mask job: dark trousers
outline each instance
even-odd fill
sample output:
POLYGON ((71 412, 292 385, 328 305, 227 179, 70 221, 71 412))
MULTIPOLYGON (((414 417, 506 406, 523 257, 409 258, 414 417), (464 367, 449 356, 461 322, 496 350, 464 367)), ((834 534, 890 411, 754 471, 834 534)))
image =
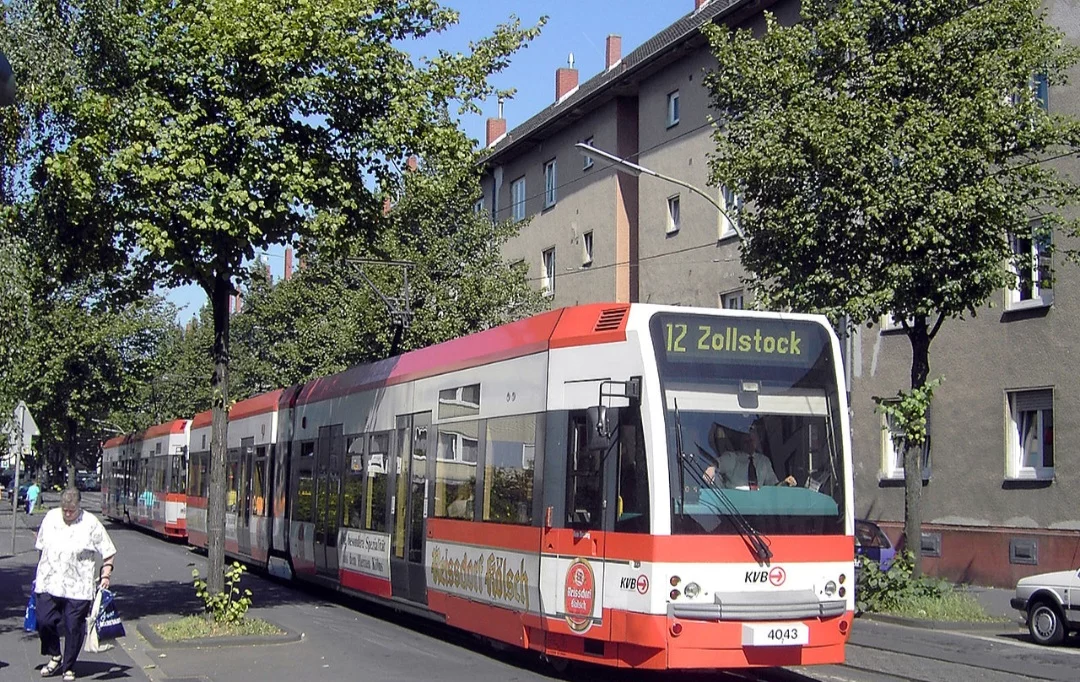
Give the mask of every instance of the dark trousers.
POLYGON ((92 604, 91 600, 80 600, 57 597, 44 593, 38 593, 36 603, 39 635, 41 644, 41 654, 48 656, 62 656, 62 661, 58 672, 62 673, 72 669, 83 645, 86 632, 86 619, 92 604), (64 646, 61 653, 60 640, 63 636, 64 646))

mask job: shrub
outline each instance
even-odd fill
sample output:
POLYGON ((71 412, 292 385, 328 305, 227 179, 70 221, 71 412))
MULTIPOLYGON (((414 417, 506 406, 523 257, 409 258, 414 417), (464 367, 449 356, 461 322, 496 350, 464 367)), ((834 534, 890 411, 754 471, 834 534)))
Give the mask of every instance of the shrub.
POLYGON ((252 593, 249 589, 240 590, 239 583, 246 568, 238 562, 233 562, 232 566, 226 568, 224 572, 224 590, 217 594, 211 594, 207 588, 207 583, 199 577, 197 568, 192 571, 196 593, 204 601, 206 612, 217 623, 238 623, 243 621, 252 601, 252 593))
POLYGON ((887 571, 882 571, 878 562, 863 556, 857 557, 856 606, 860 611, 896 611, 915 600, 926 599, 939 599, 952 591, 952 586, 945 580, 923 576, 919 578, 913 577, 913 557, 909 550, 897 555, 887 571))

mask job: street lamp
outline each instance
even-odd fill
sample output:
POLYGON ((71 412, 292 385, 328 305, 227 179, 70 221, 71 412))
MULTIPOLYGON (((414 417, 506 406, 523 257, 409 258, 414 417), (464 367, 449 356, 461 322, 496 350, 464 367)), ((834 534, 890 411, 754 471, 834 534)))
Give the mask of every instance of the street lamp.
POLYGON ((705 199, 721 213, 729 222, 739 238, 743 240, 743 234, 737 223, 727 212, 714 197, 701 189, 685 181, 672 177, 663 174, 582 142, 578 142, 575 146, 585 156, 603 158, 623 170, 632 174, 636 177, 645 174, 683 187, 705 199))
POLYGON ((94 418, 90 418, 90 421, 101 426, 104 431, 115 434, 124 435, 126 432, 113 423, 108 421, 94 418))

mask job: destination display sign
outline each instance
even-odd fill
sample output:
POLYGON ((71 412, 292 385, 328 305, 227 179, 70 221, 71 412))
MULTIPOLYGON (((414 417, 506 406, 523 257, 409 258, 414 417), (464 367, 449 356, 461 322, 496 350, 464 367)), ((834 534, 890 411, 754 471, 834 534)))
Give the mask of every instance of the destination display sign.
POLYGON ((652 334, 658 355, 665 361, 675 363, 708 363, 777 365, 811 367, 817 362, 825 346, 828 333, 818 324, 802 320, 783 320, 746 317, 727 317, 671 313, 655 315, 652 321, 652 334))

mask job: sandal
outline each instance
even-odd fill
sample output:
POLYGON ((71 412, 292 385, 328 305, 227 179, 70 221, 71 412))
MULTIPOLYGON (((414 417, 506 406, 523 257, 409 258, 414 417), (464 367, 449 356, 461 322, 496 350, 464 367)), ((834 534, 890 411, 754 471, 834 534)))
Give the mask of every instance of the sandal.
POLYGON ((67 670, 63 675, 62 680, 65 682, 74 682, 76 678, 75 673, 71 670, 67 670))
POLYGON ((62 661, 62 657, 56 656, 58 657, 53 657, 41 668, 40 673, 42 677, 48 677, 56 675, 62 661))

